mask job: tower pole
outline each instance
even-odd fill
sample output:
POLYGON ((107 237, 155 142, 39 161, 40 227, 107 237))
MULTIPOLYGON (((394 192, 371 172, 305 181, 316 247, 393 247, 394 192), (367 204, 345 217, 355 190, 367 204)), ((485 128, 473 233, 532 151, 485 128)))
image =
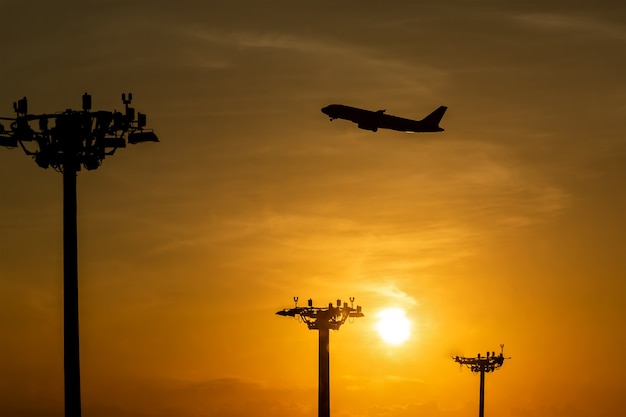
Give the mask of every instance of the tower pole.
POLYGON ((485 374, 485 370, 483 367, 480 372, 480 381, 479 402, 479 417, 484 417, 484 396, 485 374))
POLYGON ((71 150, 75 138, 71 137, 67 140, 65 145, 63 173, 63 239, 64 271, 63 286, 64 292, 63 296, 64 314, 64 352, 65 410, 66 417, 81 417, 80 357, 79 342, 78 269, 77 215, 76 176, 77 178, 75 151, 71 150))
POLYGON ((330 417, 330 393, 329 344, 329 330, 327 326, 320 326, 319 331, 319 369, 318 374, 319 378, 318 399, 318 417, 330 417))

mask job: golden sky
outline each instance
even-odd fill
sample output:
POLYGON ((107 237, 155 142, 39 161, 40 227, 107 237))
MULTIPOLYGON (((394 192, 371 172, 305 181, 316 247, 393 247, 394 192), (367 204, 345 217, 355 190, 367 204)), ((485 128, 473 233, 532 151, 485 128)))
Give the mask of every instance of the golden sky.
MULTIPOLYGON (((121 109, 120 93, 133 92, 135 108, 144 113, 162 141, 123 148, 97 171, 81 171, 78 178, 81 353, 83 415, 90 417, 222 417, 317 416, 317 335, 303 324, 273 313, 292 304, 293 295, 320 305, 354 296, 366 315, 331 335, 331 411, 338 417, 457 417, 475 414, 478 406, 478 377, 454 364, 450 355, 472 356, 505 345, 505 355, 513 357, 486 379, 486 414, 504 417, 612 417, 625 415, 626 333, 626 193, 626 7, 622 1, 325 1, 164 1, 0 1, 0 116, 12 117, 12 102, 27 95, 32 114, 79 109, 83 92, 92 93, 94 109, 121 109), (411 134, 382 130, 372 133, 343 120, 329 122, 319 109, 334 102, 420 119, 441 104, 450 107, 442 120, 443 134, 411 134), (385 307, 405 308, 413 326, 411 339, 398 347, 385 344, 375 332, 375 314, 385 307)), ((0 415, 14 417, 63 415, 62 294, 62 175, 40 168, 19 149, 0 149, 0 415)))

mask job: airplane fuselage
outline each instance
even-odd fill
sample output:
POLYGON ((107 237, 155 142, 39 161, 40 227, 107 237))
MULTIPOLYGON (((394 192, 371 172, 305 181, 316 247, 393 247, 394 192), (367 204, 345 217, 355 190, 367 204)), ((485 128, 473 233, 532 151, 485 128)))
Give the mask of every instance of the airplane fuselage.
POLYGON ((438 125, 445 112, 447 107, 441 106, 423 119, 421 120, 415 120, 384 114, 385 110, 371 111, 349 106, 338 104, 332 104, 322 108, 321 112, 329 116, 331 120, 338 119, 345 119, 357 124, 359 128, 376 132, 379 129, 388 129, 406 132, 439 132, 445 130, 438 125))

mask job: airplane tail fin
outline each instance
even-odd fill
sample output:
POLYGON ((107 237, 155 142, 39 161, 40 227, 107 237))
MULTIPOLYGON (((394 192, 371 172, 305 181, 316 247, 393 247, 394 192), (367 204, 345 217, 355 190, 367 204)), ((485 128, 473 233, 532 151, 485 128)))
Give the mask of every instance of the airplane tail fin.
POLYGON ((442 131, 444 130, 438 126, 447 109, 447 106, 440 106, 435 110, 419 122, 431 128, 435 131, 442 131))

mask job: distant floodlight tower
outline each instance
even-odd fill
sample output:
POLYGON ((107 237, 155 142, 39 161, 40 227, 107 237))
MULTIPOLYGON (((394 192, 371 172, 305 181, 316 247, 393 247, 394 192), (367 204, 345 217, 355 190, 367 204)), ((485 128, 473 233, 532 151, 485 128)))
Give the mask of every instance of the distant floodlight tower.
POLYGON ((294 297, 295 307, 290 309, 284 309, 276 313, 278 315, 294 317, 298 314, 310 330, 319 330, 319 336, 318 407, 318 417, 330 417, 330 392, 329 363, 329 330, 338 330, 345 322, 348 318, 363 317, 364 315, 361 310, 361 306, 353 307, 354 297, 350 297, 351 306, 345 302, 341 305, 341 300, 337 299, 337 306, 334 308, 331 302, 327 307, 313 307, 312 299, 308 299, 308 307, 297 307, 298 297, 294 297))
POLYGON ((135 114, 135 109, 129 106, 132 100, 132 94, 122 94, 122 101, 125 107, 125 112, 112 111, 91 111, 91 96, 86 93, 82 96, 82 110, 78 111, 69 109, 61 113, 34 115, 28 113, 28 106, 26 96, 13 104, 16 117, 12 118, 0 117, 0 121, 10 121, 10 127, 7 131, 0 123, 0 146, 11 148, 19 146, 43 169, 50 167, 63 174, 63 208, 64 276, 63 287, 64 317, 64 367, 65 389, 65 416, 81 417, 78 305, 78 282, 76 177, 82 166, 88 170, 97 169, 105 158, 114 154, 117 149, 125 147, 127 143, 134 144, 142 142, 158 142, 158 138, 152 130, 144 129, 146 125, 146 115, 141 113, 135 114), (37 148, 33 150, 29 149, 24 143, 36 142, 37 148), (54 126, 49 126, 50 120, 54 121, 54 126))
POLYGON ((494 352, 488 353, 487 351, 486 356, 481 356, 480 352, 475 358, 458 357, 460 356, 453 357, 454 361, 469 368, 474 373, 480 373, 480 386, 479 409, 479 417, 484 417, 484 389, 485 373, 493 372, 501 367, 505 359, 511 359, 503 357, 503 351, 504 345, 500 344, 501 350, 500 354, 496 356, 494 352))

